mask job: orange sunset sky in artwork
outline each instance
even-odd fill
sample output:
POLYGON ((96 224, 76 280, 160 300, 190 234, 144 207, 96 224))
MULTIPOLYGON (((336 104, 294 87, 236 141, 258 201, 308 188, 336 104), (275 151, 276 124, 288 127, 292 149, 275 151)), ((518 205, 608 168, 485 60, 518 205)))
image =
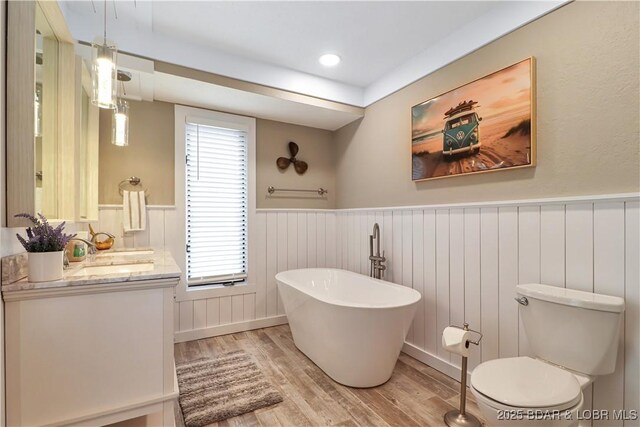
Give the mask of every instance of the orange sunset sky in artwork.
POLYGON ((442 130, 444 114, 447 110, 464 100, 471 100, 478 101, 482 117, 487 119, 497 115, 529 107, 531 92, 530 69, 530 61, 526 60, 458 88, 414 107, 412 112, 413 122, 412 137, 442 130))

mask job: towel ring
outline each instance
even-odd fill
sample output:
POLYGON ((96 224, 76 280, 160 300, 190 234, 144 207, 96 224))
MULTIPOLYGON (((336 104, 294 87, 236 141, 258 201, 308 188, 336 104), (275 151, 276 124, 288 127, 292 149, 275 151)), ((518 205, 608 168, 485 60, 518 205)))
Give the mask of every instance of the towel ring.
POLYGON ((141 178, 135 176, 131 176, 131 177, 121 181, 118 185, 120 195, 123 195, 123 189, 124 191, 123 185, 129 184, 130 185, 135 187, 139 185, 142 187, 139 188, 134 191, 143 191, 146 189, 141 186, 141 178))

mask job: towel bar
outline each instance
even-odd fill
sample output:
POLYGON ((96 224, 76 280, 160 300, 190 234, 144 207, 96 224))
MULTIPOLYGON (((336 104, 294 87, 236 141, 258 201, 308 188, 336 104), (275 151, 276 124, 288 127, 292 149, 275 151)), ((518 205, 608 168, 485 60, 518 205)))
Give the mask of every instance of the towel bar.
POLYGON ((276 188, 272 186, 267 187, 267 191, 270 195, 274 193, 275 192, 305 192, 316 193, 320 196, 325 196, 323 195, 329 192, 325 189, 321 187, 316 190, 312 189, 286 189, 276 188))
MULTIPOLYGON (((123 195, 123 186, 124 184, 128 184, 134 186, 136 186, 141 185, 141 181, 140 177, 132 176, 128 178, 123 180, 118 184, 119 192, 120 195, 123 195)), ((141 187, 139 191, 144 191, 145 189, 141 187)))

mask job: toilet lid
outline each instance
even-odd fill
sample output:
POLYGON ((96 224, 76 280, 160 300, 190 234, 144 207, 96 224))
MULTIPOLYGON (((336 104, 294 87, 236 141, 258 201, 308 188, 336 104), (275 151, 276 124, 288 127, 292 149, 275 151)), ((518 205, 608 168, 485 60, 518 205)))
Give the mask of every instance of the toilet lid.
POLYGON ((505 405, 523 408, 545 408, 571 404, 580 400, 581 388, 575 376, 569 372, 553 365, 528 357, 516 357, 512 358, 497 359, 482 363, 471 374, 471 385, 479 392, 491 399, 505 405))

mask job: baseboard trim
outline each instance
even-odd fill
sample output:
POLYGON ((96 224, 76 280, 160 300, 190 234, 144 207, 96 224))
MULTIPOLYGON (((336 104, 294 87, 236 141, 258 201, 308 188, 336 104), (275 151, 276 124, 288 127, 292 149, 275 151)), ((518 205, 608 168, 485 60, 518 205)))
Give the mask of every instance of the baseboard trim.
MULTIPOLYGON (((402 352, 425 364, 439 371, 457 381, 460 381, 461 375, 461 368, 432 354, 409 343, 405 342, 402 349, 402 352)), ((467 384, 470 384, 470 371, 467 374, 467 384)), ((456 354, 452 357, 458 357, 456 354)))
POLYGON ((282 315, 264 318, 215 326, 185 331, 179 331, 174 334, 174 343, 182 342, 241 332, 251 330, 269 327, 276 326, 288 323, 286 315, 282 315))

